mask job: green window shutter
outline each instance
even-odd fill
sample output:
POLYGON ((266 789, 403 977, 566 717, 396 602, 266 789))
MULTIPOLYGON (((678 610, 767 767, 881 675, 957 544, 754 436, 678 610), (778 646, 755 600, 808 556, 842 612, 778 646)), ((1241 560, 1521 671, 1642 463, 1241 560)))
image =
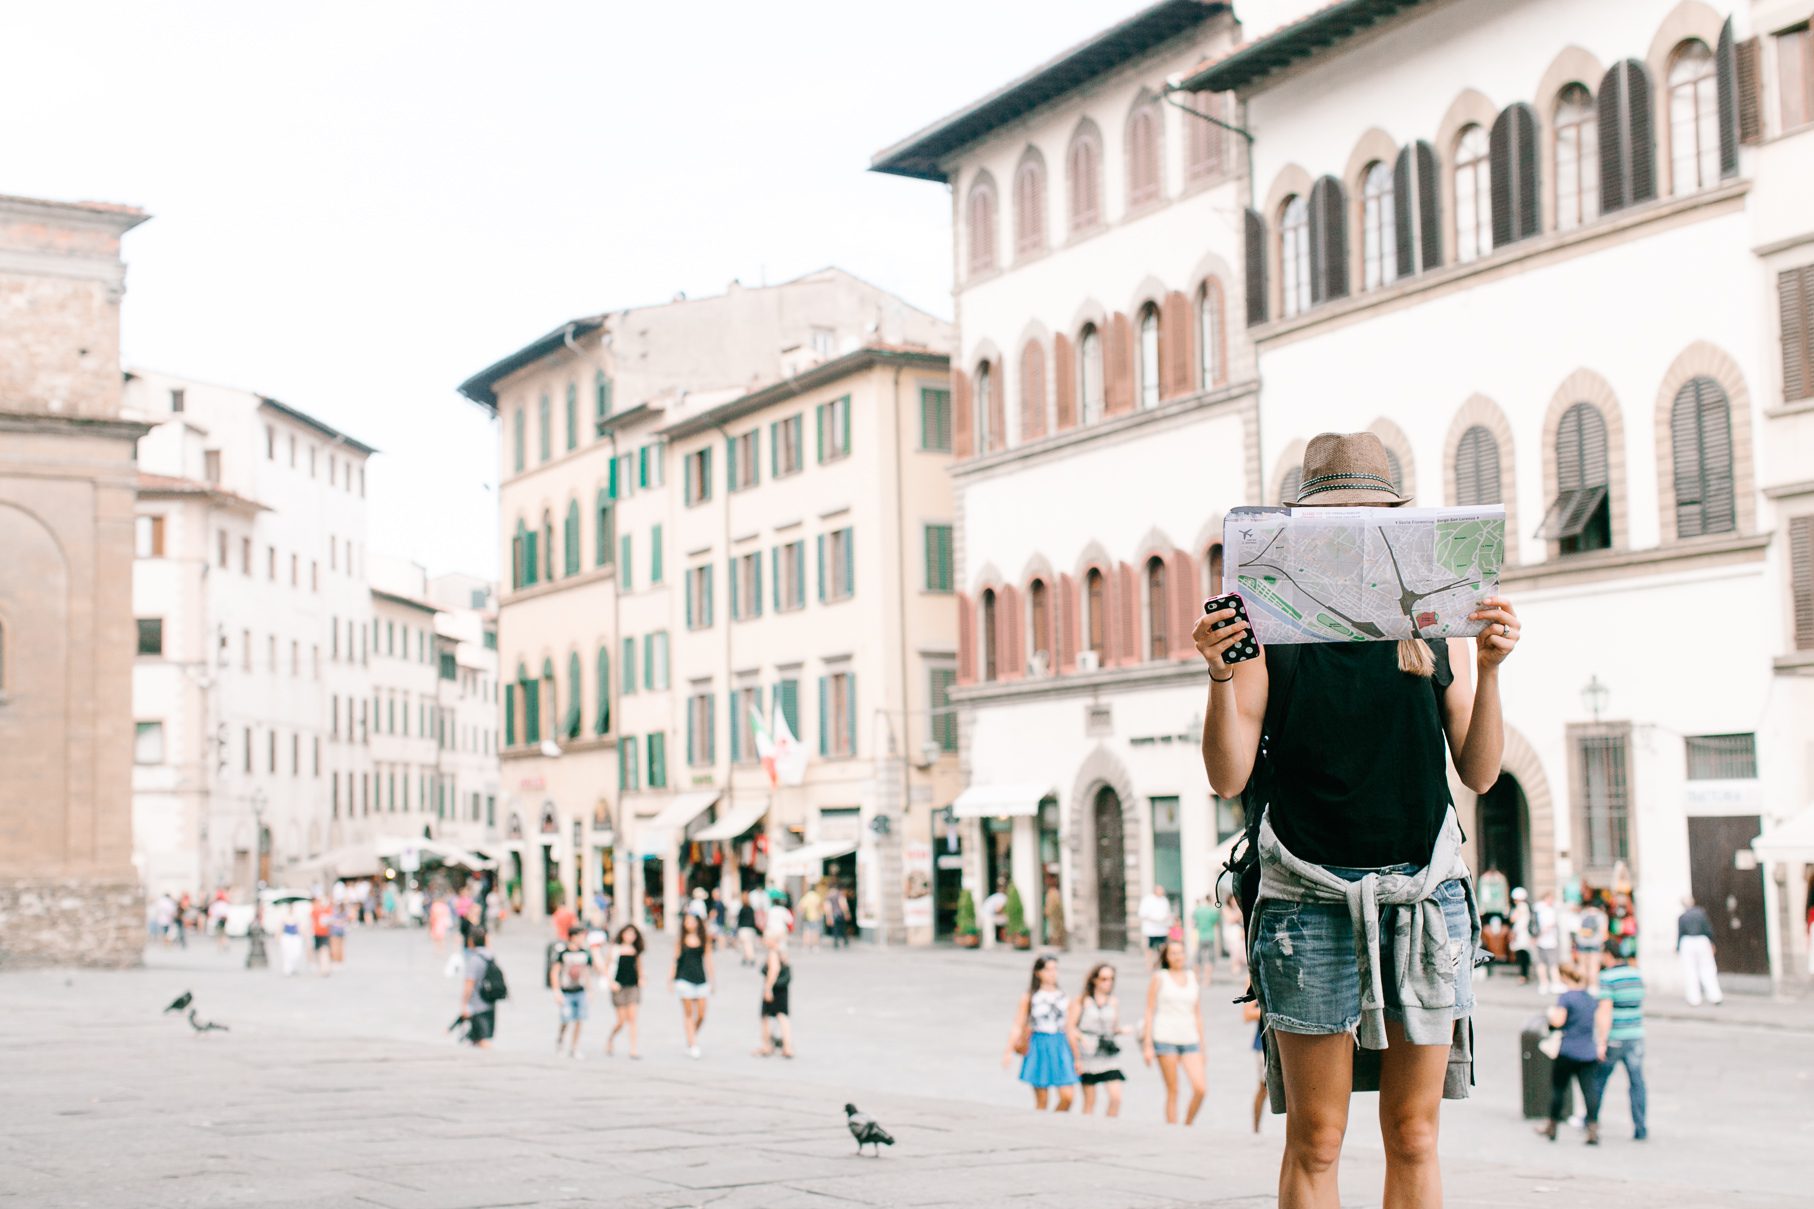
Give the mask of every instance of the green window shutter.
POLYGON ((803 607, 805 600, 804 588, 805 574, 805 548, 803 539, 795 543, 798 549, 794 565, 794 592, 795 598, 803 607))
POLYGON ((818 679, 818 694, 819 702, 818 715, 819 737, 819 751, 822 757, 829 754, 830 729, 829 724, 829 691, 828 678, 821 675, 818 679))
POLYGON ((701 569, 703 580, 703 624, 709 628, 714 624, 713 598, 713 566, 708 564, 701 569))
POLYGON ((712 492, 712 485, 711 448, 708 446, 700 451, 700 470, 699 499, 704 500, 710 499, 712 492))
POLYGON ((633 586, 632 536, 628 534, 620 536, 619 572, 620 588, 624 591, 631 591, 633 586))
POLYGON ((693 482, 693 474, 694 468, 693 459, 689 456, 683 459, 683 499, 685 504, 690 505, 695 501, 695 492, 693 482))
POLYGON ((531 586, 538 582, 538 533, 532 530, 526 534, 525 584, 531 586))
POLYGON ((618 463, 616 458, 612 458, 608 465, 608 480, 605 490, 608 498, 614 501, 619 498, 618 463))
POLYGON ((731 762, 736 763, 742 759, 741 742, 742 728, 740 724, 740 690, 732 689, 727 694, 727 709, 728 713, 731 762))
POLYGON ((698 590, 697 569, 689 569, 684 573, 685 591, 685 623, 688 629, 692 629, 696 627, 695 614, 695 595, 698 590))
POLYGON ((518 407, 513 414, 513 470, 520 473, 524 468, 525 460, 525 413, 523 408, 518 407))
POLYGON ((693 699, 689 699, 686 712, 687 724, 686 756, 688 766, 694 766, 698 761, 697 708, 693 699))
POLYGON ((781 586, 781 553, 782 547, 778 546, 771 549, 772 610, 778 613, 782 609, 781 586))
POLYGON ((727 584, 730 607, 730 617, 733 622, 740 619, 743 605, 737 571, 737 561, 734 557, 727 561, 727 584))
POLYGON ((850 453, 851 443, 850 410, 851 400, 849 395, 842 397, 834 406, 838 409, 838 414, 841 420, 839 428, 839 456, 845 456, 850 453))
POLYGON ((733 438, 727 437, 725 443, 727 458, 727 490, 734 492, 739 489, 738 476, 738 461, 736 457, 735 442, 733 438))
POLYGON ((936 574, 937 561, 936 536, 936 526, 923 526, 925 574, 925 589, 936 590, 937 579, 936 574))
POLYGON ((507 749, 516 745, 516 703, 517 691, 515 685, 509 685, 504 688, 504 728, 505 732, 504 744, 507 749))
POLYGON ((634 638, 626 637, 622 639, 622 665, 620 671, 620 694, 631 695, 636 691, 636 647, 634 638))
POLYGON ((782 421, 776 421, 770 423, 771 478, 779 478, 781 471, 779 461, 780 442, 779 431, 782 421))
POLYGON ((578 429, 577 408, 577 387, 575 383, 568 383, 565 401, 566 440, 566 449, 571 451, 577 448, 578 429))
POLYGON ((563 730, 568 738, 578 738, 583 725, 583 712, 582 708, 583 694, 580 660, 576 651, 570 654, 569 664, 570 698, 563 730))
POLYGON ((759 473, 760 457, 760 428, 758 427, 750 430, 746 438, 751 443, 750 473, 750 481, 749 486, 757 486, 760 481, 759 473))
POLYGON ((854 673, 848 673, 846 677, 846 727, 847 749, 846 754, 857 755, 857 711, 854 673))
POLYGON ((649 488, 649 446, 644 445, 637 451, 638 467, 638 487, 645 489, 649 488))
POLYGON ((816 460, 822 464, 826 459, 825 446, 825 419, 826 407, 822 403, 815 408, 816 450, 816 460))
POLYGON ((816 537, 817 559, 817 591, 818 599, 823 603, 826 599, 826 536, 822 534, 816 537))
POLYGON ((749 555, 752 561, 753 587, 750 608, 751 616, 760 617, 763 612, 763 594, 762 589, 763 569, 762 560, 759 553, 749 555))
POLYGON ((663 559, 662 528, 661 524, 654 524, 651 531, 651 562, 650 583, 655 584, 662 582, 663 572, 663 559))
POLYGON ((658 646, 660 657, 660 682, 663 689, 667 689, 671 683, 671 675, 669 663, 670 651, 669 635, 665 630, 658 632, 659 641, 658 646))
POLYGON ((610 730, 610 705, 611 681, 608 646, 601 646, 598 653, 597 681, 598 685, 598 709, 596 719, 596 733, 600 735, 607 734, 610 730))
POLYGON ((843 532, 844 561, 843 565, 844 577, 843 591, 846 598, 852 597, 854 593, 854 530, 846 528, 843 532))
POLYGON ((627 763, 628 755, 625 749, 625 745, 633 740, 621 739, 618 752, 618 788, 621 794, 627 788, 627 763))

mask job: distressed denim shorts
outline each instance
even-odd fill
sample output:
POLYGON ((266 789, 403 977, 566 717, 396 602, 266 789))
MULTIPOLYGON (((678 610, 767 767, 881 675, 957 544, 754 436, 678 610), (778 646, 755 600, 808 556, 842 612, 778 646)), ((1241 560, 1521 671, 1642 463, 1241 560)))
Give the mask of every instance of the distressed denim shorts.
MULTIPOLYGON (((1344 903, 1267 901, 1261 906, 1249 958, 1266 1009, 1265 1026, 1288 1034, 1322 1035, 1354 1031, 1360 1019, 1361 987, 1352 920, 1344 903)), ((1452 879, 1438 886, 1435 899, 1442 907, 1454 957, 1442 975, 1455 981, 1455 1018, 1470 1015, 1473 1009, 1471 930, 1466 888, 1460 879, 1452 879)), ((1381 909, 1380 974, 1387 1018, 1402 1019, 1393 964, 1393 910, 1381 909)), ((1359 881, 1369 872, 1411 873, 1419 867, 1407 864, 1375 870, 1327 867, 1329 872, 1348 881, 1359 881)))

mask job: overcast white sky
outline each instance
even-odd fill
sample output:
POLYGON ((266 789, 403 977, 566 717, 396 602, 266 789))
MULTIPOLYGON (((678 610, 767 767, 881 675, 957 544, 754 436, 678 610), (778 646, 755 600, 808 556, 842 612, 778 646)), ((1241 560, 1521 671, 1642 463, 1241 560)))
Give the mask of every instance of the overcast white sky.
POLYGON ((867 173, 870 154, 1139 8, 1144 0, 716 0, 291 3, 0 1, 0 193, 134 203, 155 217, 126 238, 125 363, 260 391, 315 415, 384 451, 370 473, 371 548, 444 569, 496 574, 494 427, 453 389, 466 376, 573 315, 721 290, 733 277, 754 285, 836 263, 940 315, 951 315, 948 195, 942 186, 867 173))

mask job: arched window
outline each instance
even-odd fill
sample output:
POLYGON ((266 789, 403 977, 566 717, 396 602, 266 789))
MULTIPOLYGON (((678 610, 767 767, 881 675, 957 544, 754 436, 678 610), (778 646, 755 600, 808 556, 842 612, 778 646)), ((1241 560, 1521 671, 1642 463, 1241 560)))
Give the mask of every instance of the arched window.
POLYGON ((1036 658, 1041 656, 1050 668, 1053 649, 1050 600, 1047 586, 1043 579, 1034 579, 1028 589, 1032 631, 1033 653, 1036 658))
POLYGON ((1397 223, 1392 169, 1376 160, 1366 168, 1362 180, 1363 288, 1371 290, 1392 282, 1397 277, 1396 235, 1397 223))
POLYGON ((1221 595, 1224 566, 1224 553, 1222 544, 1218 542, 1210 545, 1204 553, 1203 563, 1205 570, 1205 596, 1221 595))
POLYGON ((1005 412, 999 384, 995 382, 993 365, 985 360, 977 366, 975 377, 976 422, 978 426, 978 449, 985 453, 998 451, 1004 448, 1006 438, 1004 418, 1005 412))
POLYGON ((1675 397, 1670 418, 1678 537, 1686 538, 1734 531, 1736 524, 1732 441, 1728 397, 1716 381, 1698 376, 1684 385, 1675 397))
POLYGON ((1085 594, 1087 631, 1086 636, 1086 647, 1101 659, 1106 656, 1105 644, 1107 627, 1106 622, 1106 590, 1105 577, 1100 569, 1092 568, 1086 573, 1085 594))
POLYGON ((571 576, 579 574, 581 566, 580 523, 580 514, 577 499, 569 501, 564 524, 564 574, 571 576))
POLYGON ((1596 96, 1600 210, 1604 215, 1656 197, 1654 138, 1650 81, 1645 67, 1633 59, 1615 64, 1603 77, 1596 96))
POLYGON ((1157 305, 1149 304, 1140 311, 1138 322, 1138 351, 1137 376, 1138 404, 1141 409, 1155 408, 1160 400, 1159 344, 1160 322, 1157 305))
POLYGON ((994 681, 997 677, 998 644, 997 625, 997 605, 996 594, 991 588, 983 592, 981 598, 983 658, 983 680, 994 681))
POLYGON ((1043 349, 1037 341, 1029 341, 1023 349, 1020 364, 1021 407, 1020 412, 1020 440, 1024 442, 1042 437, 1046 429, 1046 401, 1045 362, 1043 349))
POLYGON ((1224 311, 1224 294, 1219 282, 1214 277, 1204 280, 1197 293, 1196 310, 1199 357, 1199 389, 1207 390, 1226 383, 1224 311))
POLYGON ((1145 579, 1148 643, 1148 658, 1154 660, 1165 659, 1168 653, 1166 579, 1164 560, 1158 556, 1153 556, 1145 563, 1145 579))
POLYGON ((992 179, 985 173, 972 182, 967 208, 968 270, 973 276, 996 268, 996 234, 997 210, 995 189, 992 179))
POLYGON ((1093 123, 1084 122, 1073 136, 1066 158, 1066 179, 1070 229, 1073 234, 1091 229, 1102 222, 1101 138, 1093 123))
POLYGON ((1086 325, 1079 336, 1079 368, 1082 423, 1087 424, 1094 423, 1102 417, 1105 401, 1105 382, 1102 344, 1100 335, 1095 325, 1086 325))
POLYGON ((1668 79, 1672 194, 1684 194, 1713 186, 1720 178, 1719 108, 1714 57, 1705 43, 1692 39, 1678 47, 1672 60, 1668 79))
POLYGON ((555 579, 554 566, 555 545, 551 511, 545 508, 542 518, 542 538, 541 545, 546 563, 546 580, 551 582, 555 579))
POLYGON ((1556 223, 1559 230, 1573 229, 1597 217, 1599 208, 1599 181, 1596 112, 1593 96, 1586 86, 1577 82, 1567 85, 1558 95, 1554 116, 1555 138, 1556 223))
POLYGON ((1537 535, 1557 542, 1560 553, 1569 554, 1610 548, 1611 540, 1608 443, 1604 417, 1594 405, 1582 401, 1571 406, 1562 416, 1556 436, 1555 455, 1557 495, 1537 535))
POLYGON ((1456 478, 1455 502, 1459 507, 1503 502, 1497 441, 1491 432, 1483 426, 1475 425, 1466 430, 1457 446, 1455 470, 1456 478))
POLYGON ((1489 138, 1490 157, 1489 176, 1493 186, 1491 198, 1491 229, 1493 247, 1501 247, 1538 234, 1540 227, 1537 161, 1537 123, 1535 114, 1529 105, 1519 102, 1505 107, 1494 121, 1489 138))
POLYGON ((609 645, 600 645, 597 657, 598 706, 595 719, 595 733, 599 735, 609 734, 611 726, 610 683, 611 685, 609 645))
POLYGON ((563 721, 563 734, 570 739, 576 739, 580 736, 583 726, 583 689, 581 673, 581 662, 577 651, 570 653, 568 670, 569 682, 569 693, 568 708, 563 721))
POLYGON ((1280 503, 1289 506, 1296 504, 1297 495, 1302 483, 1302 467, 1300 463, 1288 469, 1282 481, 1280 495, 1280 503))
MULTIPOLYGON (((1186 118, 1186 176, 1192 181, 1208 179, 1221 175, 1226 169, 1227 132, 1225 128, 1202 117, 1186 118)), ((1226 121, 1229 109, 1227 93, 1194 93, 1193 109, 1200 114, 1226 121)))
POLYGON ((1477 124, 1471 124, 1462 130, 1456 141, 1454 156, 1454 189, 1456 216, 1456 261, 1465 263, 1488 253, 1492 247, 1490 198, 1491 192, 1489 159, 1490 147, 1486 131, 1477 124))
POLYGON ((1281 310, 1284 317, 1294 316, 1307 309, 1311 301, 1310 246, 1310 212, 1307 200, 1303 196, 1292 195, 1282 205, 1280 221, 1281 310))
POLYGON ((1155 202, 1161 197, 1161 157, 1160 116, 1156 101, 1144 96, 1136 105, 1128 120, 1126 156, 1127 180, 1127 206, 1132 209, 1155 202))
POLYGON ((1024 257, 1045 251, 1047 241, 1046 222, 1046 183, 1045 165, 1038 152, 1030 149, 1023 158, 1014 179, 1014 210, 1016 255, 1024 257))

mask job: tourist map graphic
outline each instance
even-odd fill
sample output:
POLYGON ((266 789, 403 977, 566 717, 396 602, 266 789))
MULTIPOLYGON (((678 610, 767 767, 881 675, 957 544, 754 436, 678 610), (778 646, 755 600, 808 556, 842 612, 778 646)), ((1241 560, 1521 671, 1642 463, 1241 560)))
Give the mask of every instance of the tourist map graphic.
POLYGON ((1482 597, 1496 594, 1505 550, 1505 517, 1503 505, 1454 508, 1236 508, 1227 515, 1224 532, 1225 590, 1240 592, 1260 643, 1372 641, 1476 635, 1484 624, 1467 618, 1482 597))

